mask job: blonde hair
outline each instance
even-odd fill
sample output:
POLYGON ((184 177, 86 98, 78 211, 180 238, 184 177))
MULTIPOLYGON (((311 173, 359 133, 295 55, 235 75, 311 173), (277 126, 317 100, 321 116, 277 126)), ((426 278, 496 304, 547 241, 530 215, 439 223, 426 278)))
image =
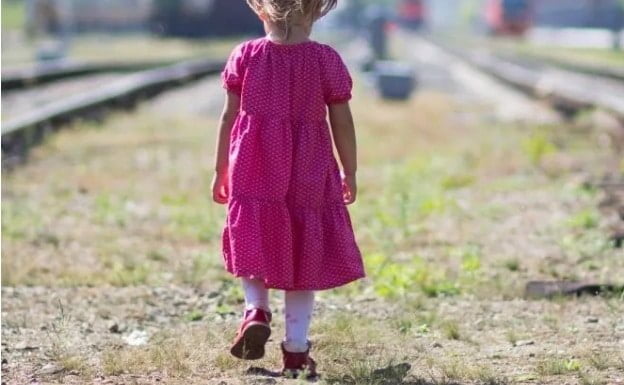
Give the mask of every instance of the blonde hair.
POLYGON ((264 14, 272 22, 284 25, 287 31, 295 20, 302 18, 310 20, 314 20, 325 15, 336 6, 338 0, 246 0, 249 6, 258 14, 264 14))

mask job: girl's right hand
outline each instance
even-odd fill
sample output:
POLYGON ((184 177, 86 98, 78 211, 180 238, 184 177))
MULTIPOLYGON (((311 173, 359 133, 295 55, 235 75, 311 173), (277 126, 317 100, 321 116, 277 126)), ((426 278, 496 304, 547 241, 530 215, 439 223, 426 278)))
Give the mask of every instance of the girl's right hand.
POLYGON ((212 190, 213 200, 217 203, 221 204, 225 204, 228 202, 229 192, 229 187, 228 172, 216 172, 213 178, 212 185, 212 190))
POLYGON ((343 193, 343 202, 347 205, 354 203, 356 199, 357 191, 357 184, 355 175, 343 175, 342 181, 343 193))

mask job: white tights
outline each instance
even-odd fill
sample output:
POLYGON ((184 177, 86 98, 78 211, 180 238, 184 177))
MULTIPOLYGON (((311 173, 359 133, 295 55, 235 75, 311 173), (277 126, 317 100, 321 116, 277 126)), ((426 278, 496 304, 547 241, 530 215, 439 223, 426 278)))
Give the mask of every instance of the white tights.
MULTIPOLYGON (((285 320, 286 334, 284 340, 284 347, 291 352, 305 352, 308 348, 308 335, 314 303, 314 291, 285 291, 285 320)), ((242 278, 245 297, 246 309, 257 308, 270 311, 268 296, 268 289, 266 289, 263 282, 259 280, 242 278)))

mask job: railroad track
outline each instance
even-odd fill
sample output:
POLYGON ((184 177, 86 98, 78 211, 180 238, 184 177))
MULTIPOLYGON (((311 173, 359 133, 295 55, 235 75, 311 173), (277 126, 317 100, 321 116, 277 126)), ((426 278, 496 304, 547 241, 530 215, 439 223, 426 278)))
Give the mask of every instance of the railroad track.
MULTIPOLYGON (((624 130, 624 79, 618 77, 616 72, 607 73, 580 71, 568 66, 563 67, 554 62, 541 60, 503 53, 496 53, 487 49, 465 49, 429 38, 428 41, 485 73, 534 97, 547 100, 554 108, 568 116, 587 108, 599 108, 607 111, 619 120, 621 129, 624 130)), ((609 220, 610 238, 616 248, 624 247, 624 183, 621 176, 611 175, 610 177, 598 182, 587 182, 589 187, 601 189, 606 197, 600 202, 600 209, 609 220)))
POLYGON ((38 143, 49 134, 75 119, 100 118, 104 112, 111 109, 132 107, 140 100, 149 98, 169 88, 176 87, 202 77, 220 72, 224 65, 224 61, 206 60, 192 60, 154 69, 137 72, 90 90, 74 94, 2 122, 2 146, 3 166, 11 166, 21 162, 26 158, 29 149, 38 143))
MULTIPOLYGON (((619 128, 622 135, 616 134, 613 140, 620 143, 624 134, 624 83, 611 77, 576 73, 539 62, 523 60, 519 58, 498 56, 488 50, 464 49, 421 35, 411 35, 411 43, 416 50, 406 56, 412 60, 422 56, 421 63, 429 61, 436 63, 438 67, 448 65, 450 74, 462 65, 473 70, 472 72, 463 70, 456 80, 462 82, 463 86, 475 88, 480 96, 487 94, 488 103, 515 103, 511 95, 504 92, 506 88, 518 89, 528 96, 528 100, 535 99, 548 101, 554 109, 565 115, 571 115, 586 108, 599 108, 607 111, 619 121, 619 128), (500 90, 482 81, 474 80, 483 75, 494 77, 501 85, 500 90), (495 99, 489 97, 495 92, 495 99)), ((615 248, 624 247, 624 176, 617 166, 606 166, 606 174, 585 183, 587 188, 601 190, 605 196, 598 206, 605 217, 605 224, 608 235, 615 248)), ((538 282, 536 290, 547 296, 550 283, 538 282)), ((539 111, 525 108, 516 103, 516 107, 524 113, 539 113, 539 111)), ((530 121, 537 122, 541 120, 532 115, 530 121)), ((527 285, 527 293, 533 289, 527 285)), ((432 69, 424 67, 426 71, 432 69)))
POLYGON ((539 63, 543 63, 578 73, 582 73, 590 75, 613 79, 617 81, 624 81, 624 68, 620 67, 614 67, 598 65, 594 65, 575 63, 568 60, 563 60, 553 57, 540 56, 531 54, 521 53, 523 54, 510 54, 524 60, 529 60, 536 61, 539 63))
MULTIPOLYGON (((607 111, 619 120, 620 129, 624 131, 624 75, 617 69, 582 68, 557 61, 496 52, 483 48, 462 48, 449 43, 428 37, 428 42, 482 72, 535 98, 548 101, 555 109, 567 116, 588 108, 598 108, 607 111)), ((604 197, 599 204, 599 209, 606 219, 608 236, 614 248, 624 248, 624 176, 620 170, 603 176, 602 180, 585 183, 586 187, 603 191, 604 197)), ((579 295, 584 294, 599 295, 605 293, 621 293, 624 287, 621 283, 617 284, 581 281, 567 281, 531 281, 526 284, 525 295, 529 297, 548 297, 564 295, 579 295)))
POLYGON ((535 97, 546 100, 556 109, 569 115, 581 110, 591 108, 599 108, 607 111, 615 116, 624 124, 624 80, 610 74, 602 74, 582 72, 574 70, 570 67, 564 68, 555 63, 504 53, 498 53, 486 48, 476 48, 466 49, 445 41, 428 37, 429 41, 449 53, 467 62, 471 65, 507 84, 511 85, 535 97))
POLYGON ((2 91, 11 91, 66 79, 102 73, 125 72, 135 72, 174 64, 174 61, 119 62, 85 62, 61 60, 41 63, 24 68, 10 68, 2 71, 1 87, 2 91))

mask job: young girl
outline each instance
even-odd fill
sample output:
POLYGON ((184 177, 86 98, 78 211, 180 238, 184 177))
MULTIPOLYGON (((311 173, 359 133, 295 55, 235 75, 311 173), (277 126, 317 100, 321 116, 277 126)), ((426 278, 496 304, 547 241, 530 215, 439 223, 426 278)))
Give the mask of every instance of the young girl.
POLYGON ((284 375, 296 375, 303 370, 314 377, 316 364, 309 355, 311 345, 308 338, 315 291, 341 286, 365 276, 361 256, 355 241, 350 218, 345 205, 356 200, 356 144, 353 124, 348 102, 351 97, 352 81, 345 65, 334 48, 309 40, 312 24, 336 5, 336 0, 246 0, 264 23, 267 36, 243 43, 234 49, 222 74, 227 96, 221 119, 217 146, 216 171, 212 186, 213 200, 229 207, 223 235, 223 255, 227 270, 242 280, 246 305, 243 320, 231 349, 232 355, 244 359, 263 358, 265 342, 269 339, 271 315, 268 298, 268 288, 285 290, 285 337, 281 345, 284 375), (341 175, 334 154, 327 119, 328 112, 333 137, 343 170, 341 175))

